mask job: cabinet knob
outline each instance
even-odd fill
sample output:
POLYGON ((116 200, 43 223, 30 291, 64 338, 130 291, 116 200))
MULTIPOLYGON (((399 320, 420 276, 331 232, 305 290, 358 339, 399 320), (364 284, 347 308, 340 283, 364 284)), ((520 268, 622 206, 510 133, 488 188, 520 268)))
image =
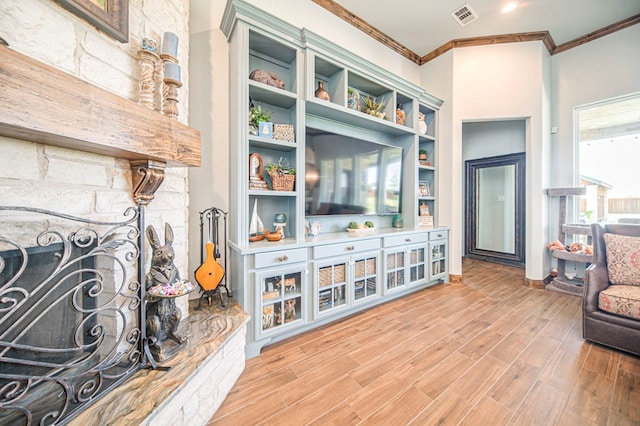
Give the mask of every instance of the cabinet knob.
POLYGON ((443 234, 438 234, 436 235, 440 238, 443 237, 443 234))
POLYGON ((351 245, 352 246, 348 246, 347 245, 346 250, 351 251, 355 249, 355 246, 351 245))
POLYGON ((411 242, 411 238, 405 238, 405 242, 411 242))
POLYGON ((281 262, 287 261, 289 259, 288 256, 284 255, 277 258, 277 260, 281 262))

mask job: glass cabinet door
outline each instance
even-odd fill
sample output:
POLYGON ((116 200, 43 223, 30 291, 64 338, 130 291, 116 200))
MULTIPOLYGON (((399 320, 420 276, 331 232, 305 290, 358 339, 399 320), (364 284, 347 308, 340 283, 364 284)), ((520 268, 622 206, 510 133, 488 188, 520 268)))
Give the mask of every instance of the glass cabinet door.
POLYGON ((408 253, 409 261, 408 259, 409 269, 409 278, 411 284, 423 281, 427 278, 426 255, 426 246, 416 247, 410 248, 408 253))
POLYGON ((348 260, 343 258, 340 260, 335 260, 316 264, 316 284, 314 301, 316 314, 321 314, 332 311, 341 307, 346 307, 348 302, 347 295, 348 260))
POLYGON ((405 283, 405 278, 406 270, 405 265, 406 253, 406 249, 402 248, 394 251, 385 251, 385 292, 406 288, 405 283))
POLYGON ((433 241, 429 243, 429 274, 430 280, 442 279, 448 274, 447 241, 445 240, 440 240, 438 241, 433 241))
POLYGON ((377 273, 378 255, 377 253, 375 254, 369 254, 355 258, 353 262, 354 283, 353 290, 353 297, 354 303, 378 295, 377 273))
POLYGON ((256 273, 257 296, 258 310, 261 314, 261 320, 256 322, 256 330, 258 335, 271 334, 281 329, 288 328, 293 324, 302 324, 305 320, 304 300, 303 296, 306 285, 306 267, 302 265, 297 267, 272 269, 256 273))

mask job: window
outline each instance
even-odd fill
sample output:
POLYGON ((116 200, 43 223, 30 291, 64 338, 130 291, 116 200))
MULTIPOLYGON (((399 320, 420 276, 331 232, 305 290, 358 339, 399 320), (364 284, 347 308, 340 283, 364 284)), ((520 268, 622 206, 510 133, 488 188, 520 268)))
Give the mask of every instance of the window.
POLYGON ((581 107, 577 110, 578 122, 578 135, 579 185, 586 187, 586 194, 579 201, 580 222, 589 223, 600 221, 640 221, 640 93, 632 95, 604 101, 581 107))

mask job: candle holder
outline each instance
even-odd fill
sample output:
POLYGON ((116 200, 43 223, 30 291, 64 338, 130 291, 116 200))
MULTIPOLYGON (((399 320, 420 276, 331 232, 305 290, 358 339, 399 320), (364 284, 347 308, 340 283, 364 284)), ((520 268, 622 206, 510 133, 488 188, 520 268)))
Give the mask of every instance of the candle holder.
POLYGON ((177 108, 178 100, 178 93, 177 89, 183 86, 181 82, 172 78, 165 76, 164 80, 163 95, 163 114, 168 117, 172 118, 177 119, 178 113, 178 106, 177 108))
POLYGON ((177 58, 170 54, 166 53, 161 53, 160 56, 164 65, 162 68, 163 72, 162 105, 162 111, 165 116, 172 118, 177 118, 178 114, 178 110, 177 105, 178 101, 177 96, 177 89, 183 86, 180 80, 178 61, 177 58), (176 70, 177 74, 167 75, 167 64, 175 65, 171 69, 176 70))
POLYGON ((142 105, 151 109, 155 109, 156 79, 156 69, 160 59, 159 55, 149 50, 142 49, 138 51, 138 59, 140 67, 139 94, 139 103, 142 105))

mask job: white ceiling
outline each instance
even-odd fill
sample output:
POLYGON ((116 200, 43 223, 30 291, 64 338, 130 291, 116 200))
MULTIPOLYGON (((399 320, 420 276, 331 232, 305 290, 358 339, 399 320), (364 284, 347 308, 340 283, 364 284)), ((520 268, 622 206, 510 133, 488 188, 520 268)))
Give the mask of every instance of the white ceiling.
POLYGON ((640 0, 521 0, 518 7, 510 14, 501 14, 501 8, 511 0, 375 0, 333 0, 338 4, 409 49, 421 57, 452 40, 476 37, 528 32, 548 31, 557 46, 640 13, 640 0), (467 2, 479 17, 463 28, 450 16, 452 12, 467 2))

